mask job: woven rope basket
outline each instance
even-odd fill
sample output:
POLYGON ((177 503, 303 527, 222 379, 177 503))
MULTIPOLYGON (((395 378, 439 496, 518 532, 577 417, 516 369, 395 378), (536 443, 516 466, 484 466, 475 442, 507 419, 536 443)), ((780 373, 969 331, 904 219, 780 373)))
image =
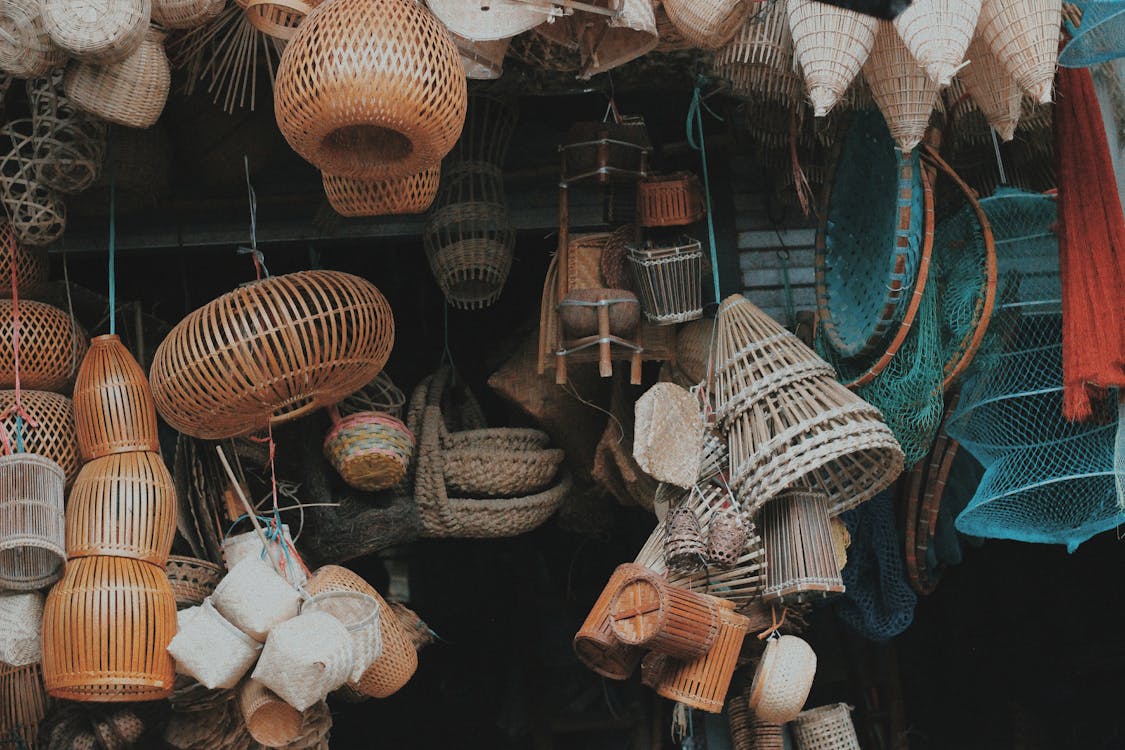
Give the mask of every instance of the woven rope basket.
POLYGON ((988 122, 1004 141, 1012 141, 1022 113, 1023 93, 1019 85, 993 53, 989 47, 978 34, 972 41, 968 49, 968 64, 957 74, 966 92, 981 110, 988 122))
POLYGON ((788 0, 789 20, 796 58, 800 64, 815 116, 824 117, 838 103, 860 71, 874 45, 878 24, 876 18, 845 8, 810 0, 788 0))
POLYGON ((816 655, 808 644, 800 638, 790 635, 784 635, 769 640, 755 672, 748 696, 748 702, 752 715, 763 721, 776 724, 784 724, 794 719, 800 712, 812 687, 817 665, 816 655))
POLYGON ((895 29, 914 59, 925 69, 929 78, 941 87, 949 86, 953 76, 962 66, 971 40, 974 35, 982 5, 981 0, 917 0, 896 17, 893 23, 895 29))
POLYGON ((440 164, 415 174, 388 180, 375 180, 334 176, 322 173, 323 189, 331 207, 338 214, 345 217, 357 217, 418 214, 429 210, 439 190, 441 169, 440 164))
POLYGON ((890 21, 881 21, 875 42, 868 59, 863 66, 863 74, 873 97, 886 121, 892 136, 903 153, 909 153, 923 139, 933 110, 938 100, 939 86, 914 59, 890 21))
POLYGON ((843 703, 838 703, 803 711, 789 723, 796 750, 860 750, 860 746, 851 717, 851 707, 843 703))
MULTIPOLYGON (((71 380, 86 349, 86 339, 84 331, 65 311, 47 304, 26 300, 19 304, 20 326, 20 381, 23 388, 48 391, 63 391, 71 380)), ((0 299, 0 389, 14 389, 16 378, 13 339, 14 305, 9 301, 0 299)))
POLYGON ((41 658, 41 626, 44 603, 44 595, 37 591, 20 592, 4 591, 0 593, 0 664, 15 666, 23 666, 39 662, 41 658))
POLYGON ((1062 3, 1056 0, 984 0, 979 18, 978 33, 1010 75, 1028 95, 1038 102, 1044 104, 1051 102, 1061 29, 1062 3))
POLYGON ((205 599, 200 606, 182 610, 177 615, 178 629, 168 646, 168 652, 176 661, 176 672, 191 676, 208 689, 232 689, 255 663, 262 649, 262 645, 230 623, 205 599))
POLYGON ((379 290, 361 277, 334 271, 306 271, 266 279, 241 287, 194 311, 177 324, 157 349, 149 378, 158 411, 176 429, 203 440, 239 436, 293 419, 340 400, 373 379, 385 364, 394 341, 394 324, 390 307, 379 290), (287 361, 278 361, 271 353, 286 350, 287 361))
POLYGON ((751 4, 740 0, 706 0, 693 2, 689 0, 663 0, 664 9, 671 22, 682 37, 695 47, 710 50, 717 50, 729 42, 746 19, 751 4))
POLYGON ((0 147, 4 152, 0 159, 0 200, 18 240, 23 244, 37 246, 47 245, 61 237, 66 225, 66 207, 56 193, 39 182, 32 119, 11 120, 0 128, 0 147))
POLYGON ((27 748, 36 748, 39 726, 46 715, 50 702, 43 685, 42 666, 38 663, 16 667, 0 664, 0 736, 13 739, 22 740, 27 748))
POLYGON ((152 9, 151 16, 154 23, 166 29, 188 29, 203 25, 215 19, 226 6, 225 0, 152 0, 152 9))
POLYGON ((43 75, 65 63, 67 58, 66 52, 56 46, 50 37, 44 24, 38 0, 6 0, 0 7, 0 36, 0 71, 17 78, 32 78, 43 75))
MULTIPOLYGON (((58 464, 63 470, 67 488, 74 481, 80 466, 75 430, 74 412, 71 400, 65 396, 45 391, 25 391, 21 395, 22 406, 38 425, 33 429, 24 423, 22 433, 24 449, 27 453, 41 455, 58 464)), ((2 422, 11 445, 17 445, 17 426, 15 417, 11 416, 2 422)), ((7 411, 15 404, 15 390, 0 391, 0 413, 7 411)))
POLYGON ((722 601, 719 607, 719 622, 718 633, 712 647, 705 655, 686 661, 666 660, 661 663, 659 676, 656 680, 655 692, 663 697, 710 713, 721 713, 748 629, 749 619, 735 611, 731 601, 722 601))
POLYGON ((65 536, 63 510, 63 473, 57 464, 44 456, 27 453, 18 453, 0 457, 0 494, 5 500, 0 506, 0 588, 12 590, 38 590, 52 584, 62 575, 65 558, 65 536))
POLYGON ((283 747, 301 736, 302 713, 291 706, 270 690, 256 680, 248 679, 243 682, 239 688, 238 699, 240 709, 246 729, 254 740, 268 747, 283 747))
POLYGON ((133 53, 141 43, 151 17, 151 0, 41 0, 40 4, 44 25, 54 43, 69 55, 83 62, 99 65, 110 65, 121 61, 133 53))
POLYGON ((57 70, 46 76, 27 81, 27 90, 32 116, 38 179, 48 187, 63 193, 78 193, 90 187, 99 178, 105 153, 107 129, 105 123, 79 109, 63 93, 63 71, 57 70))
POLYGON ((225 573, 223 566, 201 559, 178 555, 169 555, 165 569, 179 609, 200 605, 210 595, 225 573))
POLYGON ((610 613, 610 606, 620 587, 627 580, 644 571, 643 567, 629 563, 618 566, 611 576, 574 638, 572 643, 575 655, 587 668, 604 677, 616 680, 625 680, 634 672, 644 653, 642 648, 621 642, 614 633, 610 613))
POLYGON ((49 270, 49 262, 46 251, 40 248, 25 247, 18 240, 12 225, 5 220, 0 220, 0 292, 0 298, 6 298, 11 296, 12 265, 15 264, 16 282, 21 297, 33 297, 42 290, 48 280, 49 270))
POLYGON ((261 656, 252 674, 254 680, 261 683, 299 711, 303 711, 324 698, 332 691, 344 685, 351 673, 353 660, 351 638, 345 625, 327 612, 308 612, 283 622, 272 629, 261 656))
POLYGON ((166 649, 176 630, 175 600, 163 569, 143 562, 122 557, 92 557, 69 561, 63 578, 48 594, 43 623, 43 672, 48 693, 55 697, 78 701, 103 702, 157 700, 171 696, 174 679, 173 662, 166 649))
POLYGON ((155 406, 145 373, 116 334, 96 336, 78 371, 74 387, 74 397, 77 441, 83 461, 114 454, 141 451, 159 452, 160 448, 155 406))
POLYGON ((64 83, 65 94, 78 106, 101 119, 131 128, 146 129, 155 124, 163 110, 169 93, 171 80, 170 63, 163 47, 163 32, 147 26, 141 43, 128 56, 113 64, 103 65, 80 63, 69 68, 64 83))
POLYGON ((341 0, 321 5, 308 16, 286 48, 278 68, 275 90, 275 115, 282 134, 297 153, 326 173, 347 177, 384 180, 402 178, 436 166, 458 139, 467 107, 467 90, 459 53, 448 32, 421 4, 399 0, 341 0))

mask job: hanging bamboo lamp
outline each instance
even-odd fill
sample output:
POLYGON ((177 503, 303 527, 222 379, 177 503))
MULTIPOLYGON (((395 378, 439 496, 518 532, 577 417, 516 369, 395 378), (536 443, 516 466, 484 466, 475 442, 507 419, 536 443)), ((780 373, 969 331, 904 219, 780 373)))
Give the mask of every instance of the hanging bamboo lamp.
POLYGON ((978 33, 1010 75, 1029 96, 1039 103, 1052 102, 1052 91, 1061 32, 1062 0, 983 0, 978 27, 978 33))
POLYGON ((954 75, 961 67, 965 59, 967 49, 976 29, 981 7, 981 0, 914 0, 893 22, 895 29, 915 60, 923 67, 930 78, 941 87, 948 86, 954 75))
POLYGON ((863 68, 864 78, 876 103, 883 115, 892 136, 904 154, 911 152, 924 136, 938 96, 939 86, 915 60, 890 22, 880 20, 880 28, 871 54, 863 68))
POLYGON ((1024 92, 992 52, 989 47, 978 34, 969 46, 967 66, 959 72, 958 76, 968 94, 981 110, 988 122, 1004 141, 1011 141, 1020 119, 1024 92))
MULTIPOLYGON (((65 311, 47 304, 23 299, 19 304, 20 326, 20 350, 21 356, 19 378, 23 388, 48 391, 63 391, 72 378, 86 349, 86 333, 65 311)), ((6 389, 15 388, 16 376, 13 340, 14 302, 0 299, 0 388, 6 389)))
POLYGON ((858 75, 874 44, 879 22, 876 18, 848 9, 811 0, 788 0, 788 16, 796 57, 801 66, 809 96, 816 117, 824 117, 841 98, 858 75))
POLYGON ((74 396, 77 442, 83 461, 122 452, 160 450, 155 406, 145 373, 116 334, 95 336, 75 379, 74 396))
POLYGON ((30 453, 16 453, 0 457, 0 538, 0 589, 27 591, 45 588, 62 576, 65 559, 63 503, 64 495, 64 477, 62 469, 48 458, 30 453))
POLYGON ((428 210, 437 194, 440 183, 440 164, 416 174, 388 180, 371 180, 360 178, 341 177, 322 174, 323 189, 331 207, 338 215, 346 217, 361 217, 391 215, 418 214, 428 210))
MULTIPOLYGON (((73 405, 70 399, 62 395, 45 391, 23 390, 21 394, 22 406, 36 425, 33 429, 25 423, 22 428, 22 444, 25 452, 43 456, 57 463, 63 470, 67 487, 77 476, 80 464, 76 435, 73 405)), ((18 447, 17 420, 13 414, 1 422, 11 445, 18 447)), ((8 412, 15 404, 17 393, 13 390, 0 390, 0 413, 8 412)))

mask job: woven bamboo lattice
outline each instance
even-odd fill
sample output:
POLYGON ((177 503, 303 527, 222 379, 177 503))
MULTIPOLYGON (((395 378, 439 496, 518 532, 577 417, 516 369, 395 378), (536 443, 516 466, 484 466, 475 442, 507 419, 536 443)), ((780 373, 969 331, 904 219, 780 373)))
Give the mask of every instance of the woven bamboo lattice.
POLYGON ((904 154, 911 152, 924 136, 933 110, 938 100, 939 86, 916 62, 890 21, 880 21, 875 43, 863 68, 863 74, 873 97, 884 117, 895 141, 904 154))
POLYGON ((631 577, 645 571, 641 566, 633 564, 622 564, 614 571, 580 628, 573 638, 573 648, 576 656, 585 666, 603 677, 616 680, 625 680, 634 672, 643 655, 643 649, 622 642, 614 635, 610 613, 610 606, 621 585, 631 577))
POLYGON ((238 3, 243 8, 245 16, 253 27, 266 36, 285 41, 292 39, 301 23, 313 9, 320 4, 322 0, 313 0, 309 3, 302 0, 246 0, 238 3))
POLYGON ((503 63, 511 42, 510 38, 491 41, 475 42, 460 36, 451 34, 458 49, 465 72, 467 78, 477 80, 493 80, 501 77, 503 73, 503 63))
POLYGON ((860 750, 860 746, 851 717, 851 707, 843 703, 837 703, 803 711, 789 724, 796 750, 860 750))
POLYGON ((67 507, 66 548, 69 558, 109 555, 137 559, 162 567, 166 565, 176 527, 176 500, 172 477, 158 453, 137 451, 110 455, 87 462, 72 486, 67 507))
POLYGON ((670 20, 682 37, 696 47, 709 50, 717 50, 726 45, 738 31, 750 11, 751 4, 738 0, 707 0, 692 2, 688 0, 663 0, 664 8, 670 20))
POLYGON ((0 457, 0 488, 4 501, 0 508, 0 588, 24 591, 42 589, 55 582, 62 575, 65 558, 65 537, 63 512, 64 476, 59 466, 48 458, 30 453, 19 453, 0 457))
POLYGON ((413 677, 418 665, 417 652, 409 636, 385 600, 362 578, 346 568, 330 565, 318 569, 310 578, 304 589, 311 595, 333 591, 350 591, 365 594, 375 599, 379 603, 382 638, 382 650, 358 680, 349 683, 353 689, 366 696, 378 698, 385 698, 397 692, 413 677))
MULTIPOLYGON (((65 311, 47 304, 23 299, 19 306, 20 328, 20 362, 19 379, 23 388, 48 391, 63 391, 71 380, 86 349, 85 332, 65 311)), ((0 389, 15 388, 16 376, 13 341, 14 325, 14 304, 7 300, 0 300, 0 389)))
POLYGON ((128 56, 113 64, 103 65, 80 63, 69 68, 64 81, 64 92, 77 106, 104 120, 131 128, 146 129, 155 124, 163 110, 169 93, 171 80, 170 64, 163 46, 164 33, 152 27, 147 27, 142 41, 128 56))
POLYGON ((859 73, 874 45, 878 26, 876 18, 845 8, 809 0, 788 0, 788 13, 795 54, 800 65, 815 115, 822 118, 836 105, 859 73))
POLYGON ((714 644, 706 654, 686 661, 662 660, 654 691, 661 696, 690 707, 712 713, 721 713, 747 631, 749 622, 748 618, 734 611, 733 602, 721 601, 718 608, 719 624, 714 644))
MULTIPOLYGON (((25 452, 43 456, 57 463, 63 470, 68 488, 77 475, 80 465, 77 442, 75 438, 75 422, 72 401, 65 396, 50 392, 23 390, 21 396, 22 405, 36 426, 32 428, 26 421, 22 426, 22 441, 25 452)), ((10 445, 18 445, 17 422, 15 415, 3 419, 3 428, 7 434, 10 445)), ((15 404, 15 390, 0 391, 0 413, 8 413, 15 404)))
POLYGON ((63 93, 63 71, 59 70, 27 82, 27 90, 32 117, 38 180, 47 186, 62 193, 78 193, 90 187, 97 179, 101 171, 106 145, 106 124, 79 109, 63 93))
POLYGON ((52 243, 62 235, 66 225, 66 206, 54 192, 39 182, 32 123, 30 119, 11 120, 0 128, 0 148, 5 152, 0 158, 0 201, 19 242, 26 245, 40 246, 52 243))
POLYGON ((96 336, 79 369, 74 386, 75 419, 78 446, 83 460, 90 460, 111 454, 135 451, 160 451, 155 405, 145 373, 116 334, 96 336))
POLYGON ((1052 99, 1052 91, 1061 32, 1062 4, 1059 0, 984 0, 979 17, 978 33, 1010 75, 1026 93, 1039 103, 1049 103, 1052 99))
POLYGON ((828 514, 827 499, 820 493, 790 492, 777 497, 764 507, 760 519, 766 559, 766 584, 762 599, 790 604, 841 593, 844 589, 834 549, 828 514))
POLYGON ((32 78, 43 75, 65 63, 67 58, 66 53, 52 42, 44 24, 38 0, 8 0, 0 6, 0 60, 0 71, 17 78, 32 78))
POLYGON ((966 92, 980 109, 986 119, 1004 141, 1012 141, 1021 115, 1023 96, 1021 88, 979 34, 972 41, 968 49, 968 64, 958 74, 966 92))
POLYGON ((49 273, 49 262, 46 251, 41 248, 25 247, 18 240, 14 228, 5 220, 0 220, 0 294, 0 298, 6 298, 11 296, 12 265, 15 265, 16 282, 19 294, 23 297, 33 297, 40 292, 47 282, 49 273))
POLYGON ((204 439, 234 437, 292 420, 343 398, 374 378, 385 364, 394 341, 394 323, 390 307, 380 291, 363 278, 335 271, 307 271, 269 278, 242 287, 215 300, 185 317, 158 347, 150 375, 155 404, 162 416, 177 430, 204 439), (286 351, 284 361, 272 353, 286 351))
POLYGON ((212 592, 225 573, 225 569, 220 565, 196 558, 178 555, 169 555, 164 567, 179 609, 200 605, 212 592))
POLYGON ((8 665, 0 665, 0 735, 5 741, 14 740, 16 748, 22 740, 26 748, 36 748, 40 724, 46 715, 51 703, 44 689, 41 664, 35 663, 30 665, 15 667, 8 665))
POLYGON ((730 93, 734 96, 750 100, 762 98, 787 104, 796 102, 804 91, 800 74, 795 67, 793 42, 789 26, 787 0, 773 0, 760 10, 752 12, 729 43, 715 54, 712 70, 720 77, 730 83, 730 93))
POLYGON ((322 173, 323 189, 331 207, 338 214, 345 217, 359 217, 424 213, 429 209, 438 193, 441 171, 440 164, 415 174, 388 180, 373 180, 334 176, 322 173))
POLYGON ((345 0, 324 4, 308 16, 286 48, 279 65, 275 87, 275 113, 281 133, 299 155, 329 174, 383 180, 406 177, 437 165, 458 139, 468 106, 465 78, 457 49, 445 28, 420 4, 390 0, 345 0))
POLYGON ((948 86, 956 73, 962 68, 970 42, 974 35, 983 0, 917 0, 896 17, 892 24, 912 56, 925 70, 930 79, 941 87, 948 86))
POLYGON ((748 704, 752 715, 758 719, 773 724, 784 724, 794 719, 803 707, 813 683, 817 662, 816 655, 808 644, 800 638, 792 635, 783 635, 769 640, 755 672, 752 683, 748 691, 748 704))
POLYGON ((174 678, 173 661, 165 649, 176 632, 175 598, 162 568, 122 557, 92 557, 69 561, 63 579, 50 591, 45 608, 43 631, 43 672, 48 693, 55 697, 78 701, 101 702, 156 700, 171 696, 174 678))
POLYGON ((669 175, 653 176, 638 184, 638 223, 644 227, 659 227, 682 226, 698 222, 705 214, 705 209, 701 185, 697 177, 691 172, 678 172, 669 175))
POLYGON ((149 24, 152 0, 41 0, 40 4, 44 25, 54 43, 69 55, 83 62, 98 65, 110 65, 121 61, 133 53, 141 43, 149 24))
POLYGON ((704 594, 698 594, 671 585, 660 575, 646 569, 632 572, 621 583, 610 604, 609 610, 612 630, 617 639, 628 645, 641 647, 679 659, 691 659, 706 655, 715 642, 719 628, 719 606, 722 601, 704 594))
POLYGON ((225 0, 152 0, 151 18, 154 23, 166 29, 188 29, 201 26, 215 19, 222 11, 226 5, 225 0))
POLYGON ((377 491, 395 486, 404 478, 414 451, 414 437, 401 421, 388 415, 371 412, 357 412, 337 421, 324 439, 323 453, 340 475, 350 486, 367 491, 377 491))
POLYGON ((713 354, 717 379, 716 410, 728 429, 732 484, 742 505, 752 513, 784 489, 793 485, 821 490, 829 496, 832 516, 865 501, 894 481, 903 469, 903 452, 877 410, 836 382, 832 368, 798 339, 739 295, 732 295, 720 305, 716 345, 713 354))

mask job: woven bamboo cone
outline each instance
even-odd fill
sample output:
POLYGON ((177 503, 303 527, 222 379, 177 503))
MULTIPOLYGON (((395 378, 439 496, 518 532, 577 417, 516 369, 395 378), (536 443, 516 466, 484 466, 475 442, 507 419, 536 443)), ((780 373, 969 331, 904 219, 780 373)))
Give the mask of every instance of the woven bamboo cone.
POLYGON ((899 36, 891 22, 880 21, 879 31, 871 54, 863 68, 864 77, 894 139, 903 153, 909 153, 924 138, 932 111, 937 101, 939 86, 916 61, 899 36))
POLYGON ((1021 88, 1003 66, 978 34, 968 48, 968 65, 957 74, 968 94, 981 110, 988 122, 1004 141, 1011 141, 1020 120, 1023 96, 1021 88))
POLYGON ((941 87, 948 86, 956 73, 962 66, 980 14, 981 0, 915 0, 892 23, 906 47, 932 80, 941 87))
POLYGON ((1010 75, 1026 93, 1039 103, 1051 103, 1061 28, 1062 0, 983 0, 977 32, 1010 75))
POLYGON ((852 82, 858 75, 874 44, 879 21, 873 17, 847 9, 811 0, 788 0, 789 23, 796 57, 801 66, 809 96, 816 117, 825 117, 845 93, 852 82))
POLYGON ((750 4, 739 0, 664 0, 663 5, 669 19, 680 35, 695 47, 710 50, 717 50, 727 43, 738 30, 747 15, 750 4))

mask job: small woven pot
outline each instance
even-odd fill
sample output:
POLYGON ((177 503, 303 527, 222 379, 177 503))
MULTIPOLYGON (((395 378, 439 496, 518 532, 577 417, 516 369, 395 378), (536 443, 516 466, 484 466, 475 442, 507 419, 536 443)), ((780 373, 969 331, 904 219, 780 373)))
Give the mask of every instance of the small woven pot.
POLYGON ((43 75, 66 63, 66 52, 55 45, 47 32, 40 9, 39 0, 6 0, 0 7, 0 62, 0 71, 16 78, 32 78, 43 75))
POLYGON ((382 651, 381 609, 376 599, 364 593, 349 591, 327 591, 313 596, 302 604, 301 613, 326 612, 346 626, 352 645, 352 665, 348 681, 354 682, 359 680, 382 651))
POLYGON ((730 568, 742 555, 746 547, 747 535, 746 530, 735 513, 731 512, 721 512, 714 515, 711 519, 708 530, 708 539, 706 557, 710 566, 721 568, 730 568))
POLYGON ((225 618, 242 631, 259 642, 264 642, 272 628, 298 615, 300 604, 300 596, 294 588, 277 574, 271 565, 252 556, 241 561, 231 569, 218 585, 211 597, 212 604, 225 618))
POLYGON ((18 667, 38 663, 41 658, 41 630, 44 602, 43 594, 39 592, 0 592, 0 663, 18 667))
POLYGON ((92 339, 89 350, 82 362, 75 380, 74 397, 78 447, 84 461, 115 454, 139 451, 159 452, 160 448, 155 406, 145 373, 116 334, 98 336, 92 339))
POLYGON ((301 712, 291 706, 270 690, 256 680, 248 679, 241 684, 238 696, 239 706, 247 731, 254 740, 268 747, 283 747, 300 737, 303 722, 301 712))
MULTIPOLYGON (((269 555, 282 566, 282 577, 294 587, 301 587, 307 580, 306 568, 297 553, 288 525, 282 524, 280 534, 277 533, 275 525, 271 524, 266 530, 266 535, 270 545, 269 555)), ((222 540, 222 554, 227 571, 231 570, 241 561, 248 558, 269 562, 266 551, 256 531, 251 531, 229 536, 222 540)))
POLYGON ((28 453, 0 456, 0 497, 5 498, 0 505, 0 589, 27 591, 45 588, 61 577, 66 557, 64 550, 65 537, 63 508, 64 476, 61 468, 48 457, 28 453))
POLYGON ((417 214, 428 211, 439 190, 441 169, 440 164, 405 177, 381 180, 333 176, 326 173, 322 174, 323 189, 331 207, 338 215, 346 217, 364 217, 417 214))
POLYGON ((44 689, 41 664, 35 663, 19 667, 0 665, 0 733, 6 738, 14 741, 17 748, 21 740, 27 748, 41 747, 37 742, 39 726, 46 714, 51 702, 44 689))
POLYGON ((166 29, 188 29, 203 25, 216 18, 226 6, 225 0, 152 0, 151 18, 154 23, 166 29))
POLYGON ((686 504, 681 504, 669 510, 664 520, 665 530, 665 559, 669 568, 676 570, 694 570, 703 564, 706 547, 698 521, 695 515, 686 504))
POLYGON ((310 612, 285 621, 272 630, 252 675, 254 680, 261 683, 299 711, 303 711, 324 698, 332 691, 342 686, 351 674, 353 662, 351 637, 345 625, 327 612, 310 612))
POLYGON ((21 297, 33 297, 40 292, 48 280, 49 270, 49 262, 46 251, 40 248, 25 247, 18 240, 14 228, 5 220, 0 222, 0 278, 0 298, 7 298, 11 296, 12 265, 15 264, 16 282, 21 297))
POLYGON ((673 484, 686 489, 693 486, 699 477, 704 427, 698 398, 683 388, 671 383, 657 383, 636 401, 634 423, 633 456, 641 469, 659 481, 673 484))
POLYGON ((570 336, 577 338, 597 334, 599 330, 599 319, 604 308, 608 321, 608 334, 623 337, 629 337, 640 322, 640 304, 635 293, 626 290, 590 288, 591 289, 570 289, 558 306, 560 321, 570 336))
POLYGON ((340 419, 334 411, 335 424, 324 439, 323 450, 325 456, 349 486, 366 491, 377 491, 395 486, 403 480, 413 455, 415 442, 414 436, 401 421, 389 415, 372 412, 359 412, 340 419))
POLYGON ((39 0, 44 24, 53 42, 70 56, 83 62, 105 66, 120 62, 132 54, 141 44, 151 16, 151 0, 39 0))
POLYGON ((619 587, 610 605, 610 617, 614 634, 620 641, 629 645, 642 647, 680 659, 690 659, 704 655, 711 649, 718 631, 718 609, 720 600, 672 586, 660 575, 645 569, 641 571, 630 570, 630 575, 619 587))
POLYGON ((860 746, 851 717, 851 707, 844 703, 838 703, 803 711, 789 723, 796 750, 860 750, 860 746))
POLYGON ((263 646, 227 621, 214 607, 208 599, 200 606, 183 610, 178 613, 178 631, 168 646, 168 651, 176 661, 177 672, 191 676, 208 689, 232 689, 247 671, 253 666, 263 646))
POLYGON ((155 124, 163 111, 170 89, 170 63, 163 47, 164 34, 155 28, 148 27, 141 44, 128 56, 112 64, 75 63, 68 69, 64 84, 65 93, 78 106, 101 119, 131 128, 146 129, 155 124))
POLYGON ((808 93, 816 117, 825 117, 843 96, 860 71, 874 45, 879 22, 876 18, 853 10, 812 0, 788 0, 789 23, 796 57, 802 70, 808 93))
POLYGON ((800 712, 811 689, 816 669, 816 655, 805 641, 793 635, 784 635, 769 640, 754 675, 748 697, 748 703, 752 713, 760 720, 776 724, 785 724, 794 719, 800 712))
MULTIPOLYGON (((68 488, 77 476, 80 464, 75 436, 74 412, 71 400, 65 396, 45 391, 25 391, 21 395, 21 404, 38 427, 31 429, 24 425, 22 431, 24 449, 27 454, 35 454, 45 457, 62 467, 68 488)), ((11 445, 17 445, 17 420, 13 415, 3 421, 3 428, 7 433, 11 445)), ((15 390, 0 391, 0 414, 10 409, 15 405, 15 390)))
POLYGON ((22 119, 9 121, 0 130, 0 147, 4 152, 0 159, 0 201, 19 242, 27 245, 40 246, 52 243, 63 234, 66 224, 66 207, 58 195, 39 181, 32 119, 22 119))
MULTIPOLYGON (((85 332, 64 310, 39 302, 25 300, 20 302, 20 380, 22 388, 50 391, 62 391, 72 378, 86 349, 85 332)), ((0 388, 10 389, 15 387, 16 378, 13 339, 14 303, 0 299, 0 388)))
POLYGON ((165 569, 179 609, 201 605, 206 598, 210 595, 225 573, 223 566, 200 559, 177 555, 170 555, 166 564, 165 569))

